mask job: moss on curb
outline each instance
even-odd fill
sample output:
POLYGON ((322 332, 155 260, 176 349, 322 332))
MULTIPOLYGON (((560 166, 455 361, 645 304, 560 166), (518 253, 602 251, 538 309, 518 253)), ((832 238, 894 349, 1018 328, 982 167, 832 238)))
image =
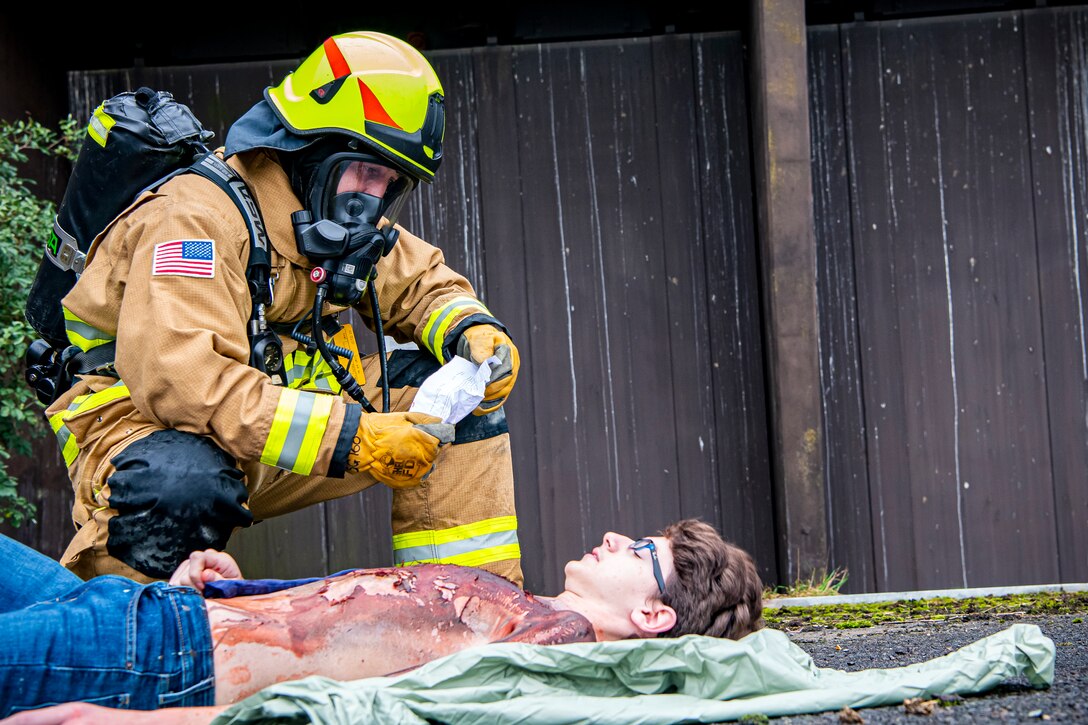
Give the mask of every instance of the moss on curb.
POLYGON ((784 630, 819 628, 851 629, 908 622, 976 619, 1038 615, 1071 614, 1088 614, 1088 592, 1041 592, 1043 593, 980 597, 967 599, 939 598, 858 604, 841 604, 764 608, 764 619, 768 627, 784 630))

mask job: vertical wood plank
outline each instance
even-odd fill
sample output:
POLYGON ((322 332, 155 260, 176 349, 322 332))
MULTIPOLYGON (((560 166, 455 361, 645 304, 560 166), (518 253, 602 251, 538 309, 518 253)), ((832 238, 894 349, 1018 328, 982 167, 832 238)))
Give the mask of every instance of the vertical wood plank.
MULTIPOLYGON (((1056 551, 1048 532, 1053 522, 1046 429, 1026 422, 1045 418, 1041 361, 1034 353, 1041 345, 1036 275, 1019 33, 1015 16, 887 24, 880 29, 881 106, 886 197, 880 187, 858 185, 860 208, 875 211, 855 227, 876 237, 868 242, 884 256, 878 278, 893 289, 897 318, 866 329, 867 346, 891 328, 899 339, 862 363, 881 377, 901 373, 903 406, 892 425, 891 447, 903 446, 911 465, 890 471, 900 492, 909 490, 914 536, 915 587, 1046 581, 1056 576, 1056 551), (1010 507, 1006 502, 1022 498, 1029 486, 1045 493, 1010 507)), ((869 408, 874 432, 882 422, 876 407, 891 402, 878 392, 869 408)), ((881 455, 870 439, 870 456, 881 455)))
POLYGON ((679 484, 679 515, 719 523, 723 516, 718 477, 718 438, 716 434, 714 377, 711 359, 711 331, 707 301, 708 277, 713 273, 707 264, 706 237, 702 219, 697 107, 691 95, 695 84, 694 44, 690 35, 660 37, 653 40, 653 57, 658 156, 661 160, 660 183, 663 227, 661 233, 665 254, 669 318, 668 345, 672 370, 673 406, 676 424, 677 469, 679 484))
POLYGON ((580 72, 587 101, 586 125, 589 138, 590 208, 586 221, 584 242, 591 246, 599 288, 601 381, 604 387, 605 427, 600 438, 611 461, 611 479, 599 482, 594 491, 601 503, 598 529, 609 528, 639 536, 659 530, 677 518, 679 507, 676 443, 671 360, 669 354, 668 282, 666 278, 664 242, 668 222, 663 218, 661 165, 656 144, 656 118, 645 111, 654 105, 653 57, 650 42, 642 39, 613 44, 588 44, 582 51, 580 72))
POLYGON ((876 585, 879 591, 909 590, 917 587, 911 497, 905 494, 913 473, 906 435, 906 405, 902 383, 903 369, 899 323, 900 293, 895 281, 894 244, 884 223, 890 218, 897 225, 896 187, 891 184, 892 165, 885 138, 894 119, 888 112, 884 99, 884 75, 880 32, 875 24, 853 24, 842 28, 844 106, 847 128, 852 231, 865 416, 876 585))
POLYGON ((568 233, 566 221, 587 198, 585 165, 570 161, 586 157, 586 142, 577 120, 585 115, 577 109, 580 99, 575 51, 567 46, 525 46, 514 51, 515 99, 519 122, 527 130, 518 137, 518 154, 521 171, 525 255, 534 261, 526 280, 527 298, 535 302, 528 311, 530 333, 535 342, 526 363, 533 368, 533 401, 540 494, 539 511, 544 540, 555 543, 546 547, 542 559, 546 590, 557 591, 561 580, 558 575, 562 563, 588 550, 588 531, 591 527, 590 487, 608 476, 583 437, 586 426, 602 430, 597 406, 586 401, 601 385, 581 372, 581 358, 596 348, 596 321, 592 315, 592 298, 577 284, 582 278, 584 248, 573 232, 568 233))
POLYGON ((1034 220, 1038 253, 1044 348, 1039 352, 1045 361, 1050 443, 1053 470, 1055 525, 1059 555, 1059 575, 1062 582, 1088 581, 1088 357, 1084 314, 1088 307, 1088 233, 1083 222, 1088 215, 1088 123, 1088 12, 1080 7, 1023 13, 1027 74, 1026 91, 1031 111, 1030 130, 1035 209, 1034 220))
POLYGON ((857 301, 854 274, 846 129, 843 107, 842 60, 838 26, 810 29, 808 34, 810 102, 810 120, 812 132, 814 217, 817 246, 817 277, 820 318, 820 367, 824 422, 829 531, 830 567, 846 569, 848 578, 844 591, 872 591, 875 585, 871 507, 866 461, 865 421, 857 331, 857 301))
POLYGON ((667 355, 653 354, 668 338, 663 248, 645 229, 661 223, 654 126, 640 110, 652 105, 649 43, 640 41, 619 44, 557 45, 521 50, 516 57, 519 116, 528 127, 548 129, 551 137, 525 139, 520 150, 527 255, 536 262, 527 279, 534 339, 551 341, 548 364, 533 354, 538 441, 542 450, 566 451, 558 460, 539 459, 545 539, 553 535, 559 550, 546 567, 550 572, 593 547, 604 529, 635 531, 660 528, 678 513, 672 409, 655 407, 648 388, 670 400, 671 372, 667 355))
POLYGON ((445 94, 446 127, 443 142, 443 158, 434 183, 420 185, 409 199, 402 220, 406 228, 442 250, 447 265, 466 277, 479 295, 483 296, 483 241, 481 225, 481 202, 475 109, 473 103, 476 91, 471 55, 464 53, 442 52, 433 54, 431 60, 442 83, 445 94))
POLYGON ((324 511, 326 566, 329 573, 349 568, 388 566, 393 564, 391 517, 392 493, 388 487, 378 484, 362 492, 321 504, 324 511))
MULTIPOLYGON (((536 385, 534 347, 539 343, 546 352, 549 344, 531 332, 529 311, 534 305, 528 294, 527 277, 535 273, 535 260, 525 246, 523 227, 525 221, 522 206, 522 172, 518 150, 520 133, 533 131, 520 126, 515 100, 514 49, 506 47, 473 50, 476 96, 471 100, 477 113, 477 141, 479 145, 480 191, 483 202, 481 221, 487 254, 484 259, 487 304, 508 328, 521 356, 522 364, 515 390, 504 406, 509 427, 514 470, 515 493, 525 586, 531 591, 544 591, 546 580, 543 553, 546 549, 540 512, 540 489, 537 471, 537 444, 533 402, 536 385)), ((543 300, 544 306, 551 307, 551 300, 543 300)))
POLYGON ((714 395, 717 453, 717 484, 722 507, 720 526, 724 534, 756 556, 762 578, 769 582, 781 581, 776 561, 777 549, 763 348, 758 247, 753 199, 756 192, 753 182, 743 48, 738 34, 694 35, 694 62, 699 181, 707 282, 707 302, 714 395))
POLYGON ((939 146, 946 188, 943 200, 948 238, 948 267, 955 328, 954 371, 959 413, 960 466, 969 586, 995 585, 1011 580, 1028 585, 1058 581, 1053 490, 1039 298, 1022 26, 1019 14, 1003 14, 936 23, 926 41, 956 54, 934 76, 941 113, 939 146))
POLYGON ((312 506, 280 517, 266 520, 236 532, 227 543, 226 550, 236 558, 244 575, 249 578, 280 578, 284 579, 320 576, 330 571, 326 545, 327 535, 324 504, 312 506))
POLYGON ((917 549, 920 565, 945 581, 959 566, 964 586, 992 584, 1001 579, 1029 583, 1054 580, 1057 573, 1053 537, 1038 535, 1053 528, 1053 514, 1041 363, 1037 280, 1022 75, 1022 43, 1016 18, 1000 17, 926 23, 924 30, 909 22, 885 31, 885 50, 892 75, 903 74, 890 100, 910 121, 903 136, 905 184, 915 206, 931 223, 911 225, 897 246, 911 250, 916 309, 905 350, 928 352, 907 374, 908 394, 922 414, 912 420, 912 441, 923 464, 916 479, 915 528, 925 545, 917 549), (1046 495, 1028 495, 1029 487, 1046 495))
POLYGON ((72 516, 73 487, 69 479, 55 438, 47 425, 43 425, 44 431, 41 437, 31 441, 31 454, 27 456, 12 456, 8 463, 8 473, 18 480, 18 493, 36 506, 35 519, 26 521, 19 527, 14 527, 7 523, 0 524, 0 532, 52 558, 59 560, 75 532, 72 516))

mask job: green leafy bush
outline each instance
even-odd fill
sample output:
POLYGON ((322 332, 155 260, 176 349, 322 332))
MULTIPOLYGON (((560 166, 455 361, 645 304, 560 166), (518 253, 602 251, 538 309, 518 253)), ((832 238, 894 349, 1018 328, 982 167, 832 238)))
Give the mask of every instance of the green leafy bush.
POLYGON ((35 182, 23 174, 30 154, 40 154, 47 158, 74 161, 82 129, 73 118, 67 118, 56 131, 33 120, 12 122, 0 121, 0 291, 0 391, 0 520, 18 526, 35 515, 34 505, 17 492, 17 480, 8 473, 7 464, 13 454, 30 454, 30 439, 49 431, 42 415, 42 407, 23 378, 25 351, 36 335, 24 316, 25 302, 41 259, 43 246, 52 228, 56 204, 35 194, 35 182))

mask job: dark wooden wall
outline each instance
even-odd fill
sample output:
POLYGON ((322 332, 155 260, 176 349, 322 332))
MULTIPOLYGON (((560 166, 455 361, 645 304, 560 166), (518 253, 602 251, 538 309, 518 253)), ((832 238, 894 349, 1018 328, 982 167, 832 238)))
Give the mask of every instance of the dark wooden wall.
POLYGON ((858 591, 1088 580, 1088 390, 1084 342, 1085 176, 1086 35, 1088 16, 1084 9, 1056 9, 933 20, 841 25, 810 30, 814 184, 818 240, 831 536, 834 564, 847 567, 858 591))
MULTIPOLYGON (((1084 328, 1088 266, 1088 9, 1068 8, 809 28, 808 47, 828 518, 829 565, 848 568, 852 592, 1088 580, 1088 354, 1084 328)), ((509 405, 527 586, 539 592, 557 589, 563 562, 582 554, 606 528, 644 534, 679 516, 702 516, 755 554, 768 581, 777 581, 770 461, 745 59, 740 34, 725 33, 433 52, 448 98, 447 157, 436 184, 414 198, 406 223, 441 248, 509 325, 523 352, 523 375, 509 405)), ((255 526, 230 544, 255 576, 297 576, 389 561, 389 493, 376 489, 255 526)), ((72 111, 84 117, 101 98, 143 82, 173 91, 219 133, 294 65, 292 61, 72 74, 72 111)), ((18 533, 48 552, 66 539, 67 484, 50 464, 19 468, 46 505, 38 527, 18 533)))
MULTIPOLYGON (((521 538, 528 586, 539 592, 559 589, 563 564, 595 546, 606 529, 645 535, 682 516, 702 516, 756 555, 768 580, 774 579, 773 510, 769 475, 744 63, 739 33, 723 33, 598 42, 496 47, 430 54, 447 94, 448 122, 444 162, 436 183, 416 195, 404 223, 443 250, 451 266, 464 272, 488 306, 508 324, 522 354, 523 371, 507 409, 512 432, 521 538)), ((389 562, 388 492, 378 489, 257 525, 230 544, 252 575, 293 576, 389 562)), ((84 117, 104 96, 142 84, 170 90, 223 138, 228 124, 295 62, 72 74, 72 110, 84 117)))

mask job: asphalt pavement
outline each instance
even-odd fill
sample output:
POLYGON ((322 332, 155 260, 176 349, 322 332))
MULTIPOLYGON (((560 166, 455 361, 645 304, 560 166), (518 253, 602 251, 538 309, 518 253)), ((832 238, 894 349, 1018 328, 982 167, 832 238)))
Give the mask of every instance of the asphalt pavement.
POLYGON ((857 720, 849 713, 832 712, 812 715, 771 718, 768 722, 780 725, 825 725, 843 722, 924 724, 931 723, 1088 723, 1088 616, 1088 612, 1060 615, 982 615, 939 622, 910 622, 859 629, 811 629, 787 633, 791 640, 811 655, 818 666, 853 671, 871 668, 897 667, 939 657, 1018 622, 1035 623, 1056 645, 1054 685, 1044 690, 1033 689, 1024 681, 1010 681, 985 694, 955 699, 933 706, 931 714, 911 714, 903 704, 856 710, 857 720))

